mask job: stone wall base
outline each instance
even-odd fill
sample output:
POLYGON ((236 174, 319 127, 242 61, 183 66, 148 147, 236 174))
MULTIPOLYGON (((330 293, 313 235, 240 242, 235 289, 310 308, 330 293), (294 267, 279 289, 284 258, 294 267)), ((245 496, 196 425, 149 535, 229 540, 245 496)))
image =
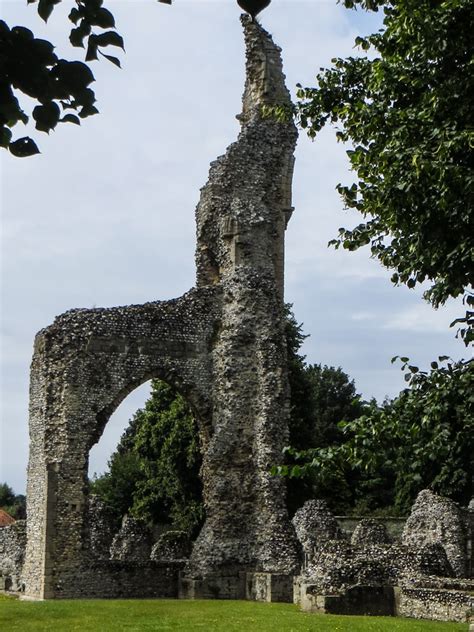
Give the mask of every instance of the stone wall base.
POLYGON ((458 590, 433 589, 429 588, 396 588, 396 612, 398 616, 433 620, 446 621, 469 622, 471 617, 474 613, 474 594, 458 590))
POLYGON ((245 599, 245 592, 246 572, 237 572, 232 574, 211 573, 202 578, 197 579, 188 577, 181 575, 179 581, 178 595, 180 599, 226 599, 241 600, 245 599))
POLYGON ((179 599, 225 599, 248 600, 267 602, 280 602, 293 603, 293 575, 258 572, 238 572, 233 574, 211 574, 199 579, 192 578, 181 575, 179 581, 179 599))
POLYGON ((246 573, 246 599, 250 600, 266 602, 278 602, 293 603, 293 575, 284 574, 266 573, 246 573))
POLYGON ((443 621, 469 622, 474 610, 474 595, 466 591, 424 588, 411 588, 387 586, 381 587, 356 585, 338 594, 330 595, 318 594, 317 586, 299 581, 295 577, 295 603, 299 603, 303 611, 347 615, 392 616, 443 621))
POLYGON ((355 586, 348 589, 343 593, 335 595, 318 595, 313 586, 306 584, 302 584, 300 604, 303 611, 331 614, 377 616, 392 616, 396 614, 394 589, 391 587, 355 586))
POLYGON ((114 561, 109 561, 96 562, 73 569, 51 582, 51 592, 44 595, 43 599, 37 599, 27 594, 20 598, 29 600, 60 599, 108 599, 123 598, 127 599, 178 598, 178 586, 179 574, 185 563, 136 562, 114 561))

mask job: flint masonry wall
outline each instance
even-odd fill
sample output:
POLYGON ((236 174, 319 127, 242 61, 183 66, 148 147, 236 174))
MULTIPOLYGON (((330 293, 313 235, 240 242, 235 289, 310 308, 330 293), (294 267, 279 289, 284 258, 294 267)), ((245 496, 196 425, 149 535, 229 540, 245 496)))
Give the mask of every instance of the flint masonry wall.
POLYGON ((24 559, 26 540, 26 524, 24 520, 20 520, 10 525, 0 528, 0 590, 15 591, 22 591, 22 568, 24 559))
MULTIPOLYGON (((283 312, 284 229, 291 214, 291 186, 296 130, 292 121, 282 122, 262 115, 262 105, 290 105, 290 98, 284 83, 280 51, 261 26, 243 17, 247 56, 247 72, 239 139, 212 166, 197 209, 196 287, 178 300, 107 309, 73 310, 64 314, 37 335, 31 371, 30 410, 30 454, 28 470, 28 537, 24 575, 27 596, 35 598, 102 596, 89 570, 87 552, 87 475, 89 450, 100 437, 111 414, 127 394, 150 378, 161 378, 176 386, 192 405, 200 428, 203 454, 202 472, 206 521, 196 542, 186 572, 189 580, 251 572, 291 573, 298 567, 296 540, 285 510, 283 482, 269 475, 270 466, 277 461, 287 438, 288 400, 283 312)), ((113 588, 104 586, 103 596, 113 596, 113 588)))

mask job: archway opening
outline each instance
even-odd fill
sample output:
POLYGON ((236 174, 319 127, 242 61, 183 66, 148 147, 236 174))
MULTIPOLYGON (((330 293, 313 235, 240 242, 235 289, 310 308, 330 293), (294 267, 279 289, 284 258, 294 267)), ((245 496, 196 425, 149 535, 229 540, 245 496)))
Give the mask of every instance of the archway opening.
POLYGON ((161 380, 153 379, 129 394, 111 416, 99 441, 91 450, 89 472, 89 518, 88 522, 90 547, 94 557, 132 561, 183 559, 188 555, 204 521, 204 508, 200 472, 202 461, 202 450, 197 419, 188 402, 175 387, 161 380), (114 450, 110 454, 109 447, 121 435, 114 450), (104 462, 108 452, 107 467, 104 462))

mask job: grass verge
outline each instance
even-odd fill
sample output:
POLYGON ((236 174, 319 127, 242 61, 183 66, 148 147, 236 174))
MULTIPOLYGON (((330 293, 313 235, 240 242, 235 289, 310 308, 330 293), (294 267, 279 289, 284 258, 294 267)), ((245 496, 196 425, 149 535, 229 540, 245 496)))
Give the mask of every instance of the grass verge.
POLYGON ((0 630, 23 632, 114 632, 118 631, 135 632, 195 632, 412 632, 467 632, 468 624, 434 622, 385 617, 352 617, 303 613, 296 606, 289 604, 247 602, 242 601, 126 600, 60 600, 41 602, 26 602, 0 597, 0 630))

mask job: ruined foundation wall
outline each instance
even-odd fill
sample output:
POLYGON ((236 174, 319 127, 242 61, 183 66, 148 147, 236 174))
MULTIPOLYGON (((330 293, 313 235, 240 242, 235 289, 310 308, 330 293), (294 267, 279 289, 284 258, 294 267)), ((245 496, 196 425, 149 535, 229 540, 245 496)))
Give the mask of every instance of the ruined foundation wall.
POLYGON ((285 226, 291 210, 291 175, 297 134, 293 121, 279 122, 273 116, 263 117, 263 105, 290 105, 290 97, 284 82, 280 51, 260 26, 244 18, 244 28, 247 50, 247 74, 239 139, 211 166, 208 183, 202 190, 196 213, 198 244, 196 255, 198 285, 216 283, 222 290, 222 312, 213 352, 214 377, 212 391, 214 432, 203 465, 207 521, 195 545, 188 571, 193 576, 221 569, 226 572, 253 570, 272 572, 292 572, 297 566, 296 541, 286 514, 283 482, 269 474, 270 467, 279 461, 286 440, 289 409, 283 310, 283 250, 285 226))
POLYGON ((17 592, 22 590, 22 574, 26 541, 26 522, 22 519, 10 525, 0 528, 0 590, 13 591, 17 592))

